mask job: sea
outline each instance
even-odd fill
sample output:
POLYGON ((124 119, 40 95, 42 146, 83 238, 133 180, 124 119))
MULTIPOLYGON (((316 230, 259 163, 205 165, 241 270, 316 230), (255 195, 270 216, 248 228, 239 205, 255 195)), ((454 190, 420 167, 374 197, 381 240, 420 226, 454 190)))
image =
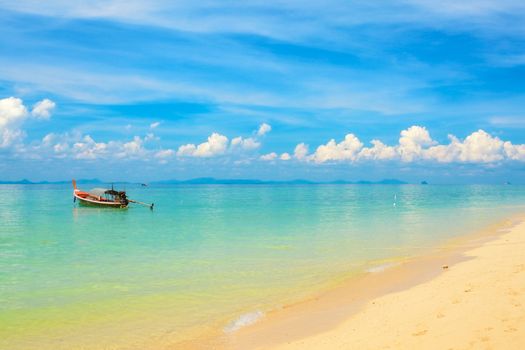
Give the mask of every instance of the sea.
POLYGON ((161 349, 154 343, 175 346, 209 334, 229 334, 257 321, 276 308, 299 301, 361 274, 379 273, 392 264, 421 254, 452 239, 476 232, 516 214, 525 212, 525 186, 511 185, 282 185, 151 185, 147 187, 123 184, 131 199, 155 203, 154 210, 136 204, 124 209, 84 207, 74 202, 71 185, 0 185, 0 349, 161 349))

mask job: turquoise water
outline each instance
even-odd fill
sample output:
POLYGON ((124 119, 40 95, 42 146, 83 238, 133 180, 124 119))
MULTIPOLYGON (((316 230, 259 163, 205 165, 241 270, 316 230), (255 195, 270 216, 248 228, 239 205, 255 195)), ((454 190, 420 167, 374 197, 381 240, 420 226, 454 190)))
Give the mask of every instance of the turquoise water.
POLYGON ((138 206, 123 210, 80 207, 72 201, 72 189, 65 185, 0 185, 0 348, 5 349, 75 349, 143 349, 150 344, 176 343, 208 331, 232 331, 242 325, 242 315, 259 315, 277 306, 303 298, 337 280, 397 258, 413 255, 446 239, 469 233, 516 213, 525 211, 525 186, 305 185, 185 185, 138 187, 127 185, 129 196, 134 199, 155 202, 155 211, 138 206))

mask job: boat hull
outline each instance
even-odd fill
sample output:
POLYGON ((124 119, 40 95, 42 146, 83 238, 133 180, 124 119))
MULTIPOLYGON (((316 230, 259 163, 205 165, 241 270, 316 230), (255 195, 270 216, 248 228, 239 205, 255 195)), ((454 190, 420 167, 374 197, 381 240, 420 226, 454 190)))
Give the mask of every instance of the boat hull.
POLYGON ((78 200, 80 205, 87 206, 99 207, 112 208, 127 208, 127 205, 124 204, 119 202, 99 201, 94 199, 84 198, 74 193, 74 197, 78 200))

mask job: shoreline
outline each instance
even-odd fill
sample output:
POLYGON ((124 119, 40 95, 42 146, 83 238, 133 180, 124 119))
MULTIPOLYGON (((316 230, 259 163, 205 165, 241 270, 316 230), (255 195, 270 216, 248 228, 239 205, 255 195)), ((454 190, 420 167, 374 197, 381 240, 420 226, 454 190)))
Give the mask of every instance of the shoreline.
MULTIPOLYGON (((379 300, 431 284, 463 263, 476 261, 476 257, 470 253, 500 240, 522 227, 525 235, 524 215, 514 215, 483 230, 463 236, 454 238, 427 250, 416 256, 405 259, 394 265, 380 271, 363 273, 342 283, 331 289, 305 300, 270 311, 254 324, 246 326, 233 333, 221 335, 214 343, 215 347, 227 349, 262 349, 281 348, 285 349, 316 348, 332 339, 343 339, 347 332, 339 330, 354 320, 379 300)), ((338 347, 342 345, 335 343, 324 348, 338 347)), ((351 345, 351 339, 345 339, 344 344, 351 345)), ((358 345, 366 348, 367 343, 358 345)))

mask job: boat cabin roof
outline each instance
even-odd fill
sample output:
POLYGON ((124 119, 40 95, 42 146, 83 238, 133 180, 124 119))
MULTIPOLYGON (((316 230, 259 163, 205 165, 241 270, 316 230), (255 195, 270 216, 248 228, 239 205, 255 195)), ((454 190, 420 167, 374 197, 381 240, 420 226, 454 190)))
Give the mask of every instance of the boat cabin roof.
POLYGON ((108 189, 100 188, 94 188, 89 191, 89 194, 100 197, 104 195, 107 191, 109 191, 108 189))

